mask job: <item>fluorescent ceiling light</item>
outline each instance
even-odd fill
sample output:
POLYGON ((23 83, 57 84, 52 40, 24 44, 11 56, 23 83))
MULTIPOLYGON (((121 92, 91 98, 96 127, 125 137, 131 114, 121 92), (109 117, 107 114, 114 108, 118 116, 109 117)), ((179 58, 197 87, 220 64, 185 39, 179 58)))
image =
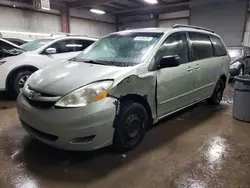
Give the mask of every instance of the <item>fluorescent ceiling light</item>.
POLYGON ((105 14, 105 12, 101 10, 97 9, 90 9, 90 12, 98 14, 105 14))
POLYGON ((152 4, 157 4, 159 2, 156 0, 143 0, 146 2, 152 4))

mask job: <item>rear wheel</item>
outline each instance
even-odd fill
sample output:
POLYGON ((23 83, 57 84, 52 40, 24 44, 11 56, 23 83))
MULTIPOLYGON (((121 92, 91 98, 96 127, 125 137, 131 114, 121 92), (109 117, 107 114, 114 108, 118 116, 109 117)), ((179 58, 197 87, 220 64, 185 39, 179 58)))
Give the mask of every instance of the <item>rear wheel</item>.
POLYGON ((149 121, 148 113, 147 112, 143 105, 135 102, 129 101, 121 104, 120 114, 116 116, 115 123, 115 130, 113 144, 116 150, 121 152, 125 152, 134 149, 142 140, 143 139, 146 132, 149 121))
POLYGON ((212 97, 211 97, 206 101, 210 104, 216 105, 220 103, 222 99, 225 88, 225 81, 224 83, 223 79, 220 78, 215 87, 212 97))
POLYGON ((13 83, 12 87, 13 91, 16 96, 20 93, 20 91, 24 86, 26 82, 29 77, 33 72, 29 71, 20 71, 15 74, 13 83))

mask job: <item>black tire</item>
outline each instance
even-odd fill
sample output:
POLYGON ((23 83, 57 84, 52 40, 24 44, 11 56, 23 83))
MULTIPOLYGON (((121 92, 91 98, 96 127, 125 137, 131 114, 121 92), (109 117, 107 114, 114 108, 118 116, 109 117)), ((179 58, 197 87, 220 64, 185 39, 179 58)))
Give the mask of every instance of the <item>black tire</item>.
POLYGON ((133 149, 138 146, 143 139, 147 130, 147 129, 149 122, 149 117, 147 112, 143 105, 132 101, 129 101, 121 103, 120 108, 120 112, 117 116, 114 123, 115 130, 113 142, 113 145, 116 151, 121 152, 126 152, 133 149))
POLYGON ((221 102, 225 88, 225 81, 224 83, 223 79, 220 78, 215 87, 212 97, 208 98, 207 101, 208 103, 213 105, 217 105, 221 102))
MULTIPOLYGON (((20 85, 21 87, 20 83, 23 78, 25 82, 27 79, 33 72, 29 71, 20 71, 18 72, 17 72, 13 78, 14 78, 13 82, 12 89, 16 97, 17 95, 18 97, 19 92, 20 94, 20 88, 21 90, 20 85)), ((24 81, 23 85, 24 87, 24 83, 25 83, 24 81)))

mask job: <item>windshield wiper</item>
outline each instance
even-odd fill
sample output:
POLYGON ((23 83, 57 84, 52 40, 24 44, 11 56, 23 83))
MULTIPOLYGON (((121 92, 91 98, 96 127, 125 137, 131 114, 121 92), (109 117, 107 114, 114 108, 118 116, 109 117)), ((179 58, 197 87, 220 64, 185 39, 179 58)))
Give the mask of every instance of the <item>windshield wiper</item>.
POLYGON ((107 65, 107 64, 101 61, 96 60, 92 60, 84 59, 81 61, 84 62, 92 64, 106 65, 107 65))

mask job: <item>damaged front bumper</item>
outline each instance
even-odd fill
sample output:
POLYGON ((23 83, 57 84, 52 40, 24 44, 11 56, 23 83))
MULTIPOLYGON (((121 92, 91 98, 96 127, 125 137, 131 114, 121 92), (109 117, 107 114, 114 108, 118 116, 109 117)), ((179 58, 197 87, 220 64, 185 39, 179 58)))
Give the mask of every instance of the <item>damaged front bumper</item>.
POLYGON ((20 94, 17 100, 17 108, 20 119, 25 130, 40 141, 57 148, 68 150, 95 150, 112 144, 114 131, 113 123, 116 115, 117 108, 116 99, 108 97, 95 103, 93 103, 87 106, 79 108, 56 108, 42 109, 32 106, 25 97, 24 95, 20 94))

